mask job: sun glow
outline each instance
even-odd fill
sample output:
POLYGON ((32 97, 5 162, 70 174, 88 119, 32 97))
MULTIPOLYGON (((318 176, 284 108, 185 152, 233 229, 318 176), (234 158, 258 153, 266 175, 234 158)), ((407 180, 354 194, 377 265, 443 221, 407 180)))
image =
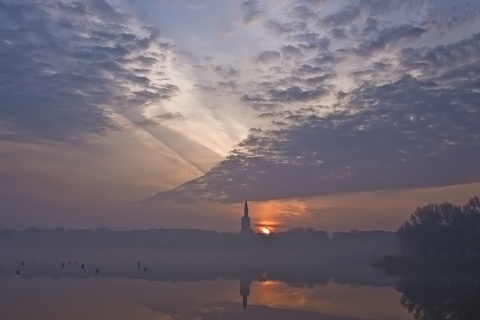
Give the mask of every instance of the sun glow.
POLYGON ((271 230, 267 227, 262 227, 261 230, 262 233, 267 235, 271 233, 271 230))

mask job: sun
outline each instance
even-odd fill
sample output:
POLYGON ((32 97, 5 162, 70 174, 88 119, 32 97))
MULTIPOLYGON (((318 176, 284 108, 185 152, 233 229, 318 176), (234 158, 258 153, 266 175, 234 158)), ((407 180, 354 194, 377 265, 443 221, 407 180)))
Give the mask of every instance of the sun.
POLYGON ((271 233, 271 230, 267 227, 262 227, 261 230, 262 233, 267 235, 271 233))

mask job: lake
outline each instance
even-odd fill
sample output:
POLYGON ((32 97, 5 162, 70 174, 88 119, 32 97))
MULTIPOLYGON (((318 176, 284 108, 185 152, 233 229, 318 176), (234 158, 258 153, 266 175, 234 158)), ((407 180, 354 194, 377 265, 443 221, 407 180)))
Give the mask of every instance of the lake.
POLYGON ((0 313, 3 319, 33 319, 42 320, 65 319, 183 319, 412 319, 399 303, 400 295, 393 287, 382 287, 366 286, 354 287, 350 285, 331 283, 309 287, 294 287, 283 282, 267 281, 255 281, 250 284, 248 299, 248 305, 244 314, 240 289, 240 280, 222 279, 193 282, 160 282, 137 279, 113 278, 49 278, 45 277, 28 279, 19 276, 1 277, 0 284, 0 313))
POLYGON ((3 255, 0 270, 0 319, 28 319, 45 320, 68 319, 138 319, 142 320, 201 319, 330 319, 334 320, 375 319, 407 320, 414 319, 414 312, 423 315, 422 319, 478 319, 479 280, 473 279, 461 279, 417 277, 388 277, 364 261, 341 260, 327 261, 321 266, 298 268, 277 266, 248 268, 227 266, 203 265, 198 266, 169 264, 158 255, 139 255, 140 259, 133 259, 131 253, 127 256, 109 254, 89 256, 78 255, 80 261, 51 255, 47 259, 43 254, 36 258, 22 259, 19 254, 3 255))

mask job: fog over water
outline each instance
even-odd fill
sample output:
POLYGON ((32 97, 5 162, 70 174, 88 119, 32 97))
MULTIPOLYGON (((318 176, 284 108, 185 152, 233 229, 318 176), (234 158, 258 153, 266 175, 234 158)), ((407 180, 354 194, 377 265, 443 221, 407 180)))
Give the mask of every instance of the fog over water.
POLYGON ((252 257, 259 262, 248 268, 248 262, 228 261, 236 254, 229 255, 222 252, 177 252, 122 250, 93 251, 89 250, 17 250, 13 252, 2 251, 0 275, 0 313, 11 319, 86 319, 128 319, 132 317, 139 319, 241 319, 245 316, 251 319, 289 319, 293 317, 304 319, 357 319, 385 317, 396 319, 411 319, 399 304, 400 294, 394 288, 396 280, 380 273, 361 260, 348 258, 326 259, 320 264, 302 264, 290 265, 281 261, 272 261, 268 253, 252 257), (381 307, 373 309, 365 306, 380 303, 381 307), (245 295, 247 302, 245 312, 242 303, 245 295))
POLYGON ((195 230, 147 230, 143 231, 79 230, 41 230, 33 229, 22 231, 0 231, 0 314, 8 319, 151 319, 323 319, 342 320, 365 319, 387 319, 410 320, 422 313, 425 320, 450 319, 474 319, 478 312, 477 302, 480 297, 480 278, 473 273, 412 272, 388 275, 384 270, 371 266, 386 255, 402 253, 397 233, 380 231, 336 233, 331 237, 320 231, 300 229, 282 233, 260 234, 229 233, 195 230))

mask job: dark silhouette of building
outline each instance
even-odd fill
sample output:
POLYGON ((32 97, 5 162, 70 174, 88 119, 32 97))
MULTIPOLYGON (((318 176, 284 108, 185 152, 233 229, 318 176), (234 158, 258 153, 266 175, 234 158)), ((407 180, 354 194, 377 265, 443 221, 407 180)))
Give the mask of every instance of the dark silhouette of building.
POLYGON ((250 218, 248 212, 249 214, 248 202, 249 201, 245 200, 244 210, 244 214, 242 218, 241 219, 241 228, 240 233, 243 234, 251 234, 252 232, 250 218))
POLYGON ((245 312, 247 307, 248 301, 248 296, 250 293, 250 289, 251 279, 246 278, 242 277, 241 279, 240 277, 240 294, 242 297, 242 304, 244 312, 245 312))

